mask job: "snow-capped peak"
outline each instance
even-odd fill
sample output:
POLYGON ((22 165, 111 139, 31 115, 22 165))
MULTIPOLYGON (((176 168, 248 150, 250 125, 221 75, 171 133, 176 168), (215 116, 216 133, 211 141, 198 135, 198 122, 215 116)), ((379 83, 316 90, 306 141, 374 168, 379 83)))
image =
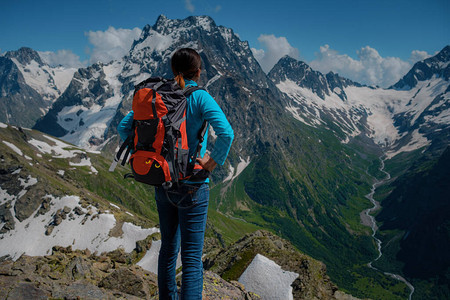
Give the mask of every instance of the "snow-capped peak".
POLYGON ((77 68, 67 68, 60 66, 56 67, 52 67, 43 61, 38 52, 35 51, 29 48, 23 47, 16 51, 6 52, 5 57, 10 58, 19 69, 28 85, 41 95, 48 103, 50 105, 63 93, 68 86, 77 68))
POLYGON ((432 57, 426 59, 422 61, 417 62, 413 67, 406 75, 390 88, 401 90, 407 90, 411 89, 415 87, 419 81, 423 81, 430 80, 434 76, 442 78, 447 81, 449 80, 450 76, 450 44, 444 48, 436 55, 432 57))

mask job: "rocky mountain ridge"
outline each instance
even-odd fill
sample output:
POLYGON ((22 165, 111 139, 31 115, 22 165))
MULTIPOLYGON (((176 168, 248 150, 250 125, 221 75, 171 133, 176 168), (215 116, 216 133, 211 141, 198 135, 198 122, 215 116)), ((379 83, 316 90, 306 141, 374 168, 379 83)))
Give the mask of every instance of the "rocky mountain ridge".
MULTIPOLYGON (((132 255, 127 253, 120 249, 99 255, 92 254, 89 250, 72 250, 70 246, 66 248, 60 247, 53 247, 51 255, 43 256, 30 256, 24 255, 15 261, 6 261, 0 262, 0 298, 5 299, 46 299, 50 298, 75 299, 158 299, 156 275, 143 269, 139 266, 132 263, 132 255)), ((231 299, 261 299, 258 295, 246 291, 244 286, 236 282, 228 282, 212 272, 206 272, 204 279, 204 290, 203 295, 204 299, 216 299, 225 295, 231 299)))

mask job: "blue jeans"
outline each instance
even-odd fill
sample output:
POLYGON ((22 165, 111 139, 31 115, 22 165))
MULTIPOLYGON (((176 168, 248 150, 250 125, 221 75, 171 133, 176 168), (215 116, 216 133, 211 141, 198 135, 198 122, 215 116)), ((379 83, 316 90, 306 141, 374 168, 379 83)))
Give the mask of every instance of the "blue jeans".
POLYGON ((176 262, 181 242, 182 278, 181 299, 185 300, 198 299, 202 299, 203 281, 203 273, 202 254, 209 198, 209 187, 207 183, 203 183, 198 190, 191 187, 185 186, 177 193, 166 192, 163 188, 157 187, 155 195, 159 215, 161 236, 161 248, 158 261, 158 277, 159 299, 178 299, 176 280, 176 262))

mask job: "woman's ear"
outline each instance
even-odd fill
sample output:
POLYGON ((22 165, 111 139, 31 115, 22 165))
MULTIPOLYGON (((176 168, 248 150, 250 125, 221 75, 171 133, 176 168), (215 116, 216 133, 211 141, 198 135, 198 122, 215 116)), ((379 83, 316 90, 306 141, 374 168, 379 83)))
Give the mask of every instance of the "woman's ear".
POLYGON ((196 75, 197 81, 200 77, 201 71, 201 69, 200 67, 197 71, 196 75))

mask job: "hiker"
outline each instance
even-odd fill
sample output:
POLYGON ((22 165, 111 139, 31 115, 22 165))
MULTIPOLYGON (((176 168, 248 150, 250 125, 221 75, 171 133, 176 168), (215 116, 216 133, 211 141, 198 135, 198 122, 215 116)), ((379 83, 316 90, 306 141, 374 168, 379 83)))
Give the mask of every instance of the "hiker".
MULTIPOLYGON (((209 177, 194 180, 181 181, 180 188, 168 190, 159 185, 155 189, 155 195, 159 217, 162 244, 158 261, 158 286, 160 299, 178 299, 176 279, 176 263, 180 245, 181 249, 182 270, 181 299, 202 299, 203 281, 203 271, 202 256, 209 198, 209 177)), ((205 120, 211 125, 217 137, 211 154, 206 153, 207 137, 209 133, 206 132, 197 161, 196 169, 201 168, 209 172, 213 171, 217 164, 223 165, 231 146, 234 136, 233 131, 222 110, 210 94, 204 90, 200 89, 187 96, 186 121, 186 130, 189 149, 189 157, 195 157, 199 140, 198 134, 205 120)), ((183 89, 193 86, 197 86, 201 71, 201 57, 195 50, 188 48, 181 48, 174 53, 171 60, 171 67, 177 83, 183 89)), ((119 134, 123 140, 130 135, 133 121, 133 110, 120 123, 118 127, 119 134)))

